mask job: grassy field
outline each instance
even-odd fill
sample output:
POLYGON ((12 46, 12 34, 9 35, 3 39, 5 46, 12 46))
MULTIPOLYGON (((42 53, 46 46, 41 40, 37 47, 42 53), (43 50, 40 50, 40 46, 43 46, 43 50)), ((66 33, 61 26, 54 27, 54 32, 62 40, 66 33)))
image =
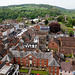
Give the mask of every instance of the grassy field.
POLYGON ((66 25, 61 22, 58 23, 61 25, 61 29, 66 30, 72 30, 73 28, 65 26, 66 25))
POLYGON ((31 70, 31 73, 37 74, 48 75, 48 72, 46 71, 39 71, 31 70))
POLYGON ((37 7, 25 6, 21 6, 15 7, 17 6, 13 7, 9 7, 9 9, 14 10, 36 10, 34 9, 39 10, 44 10, 49 9, 44 7, 41 8, 37 7))
POLYGON ((28 73, 28 69, 23 70, 21 69, 18 71, 28 73))

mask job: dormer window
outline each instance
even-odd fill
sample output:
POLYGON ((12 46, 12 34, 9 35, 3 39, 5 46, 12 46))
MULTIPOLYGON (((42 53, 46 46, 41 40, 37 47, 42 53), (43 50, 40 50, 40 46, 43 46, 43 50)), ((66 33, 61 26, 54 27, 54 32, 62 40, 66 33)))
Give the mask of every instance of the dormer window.
POLYGON ((37 48, 37 45, 35 45, 35 48, 37 48))
POLYGON ((34 48, 34 45, 32 45, 32 48, 34 48))

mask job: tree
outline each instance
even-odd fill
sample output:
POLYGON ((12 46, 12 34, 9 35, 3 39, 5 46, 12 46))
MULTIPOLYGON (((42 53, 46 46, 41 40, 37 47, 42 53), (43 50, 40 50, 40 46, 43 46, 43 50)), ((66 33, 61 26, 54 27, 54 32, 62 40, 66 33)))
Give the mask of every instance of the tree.
POLYGON ((74 27, 75 23, 75 19, 72 20, 72 24, 74 27))
POLYGON ((48 20, 45 20, 45 25, 49 24, 48 23, 48 20))
POLYGON ((22 19, 23 21, 23 18, 17 17, 17 20, 19 23, 22 19))
POLYGON ((50 31, 54 33, 58 33, 56 32, 60 31, 60 24, 58 23, 54 23, 54 22, 50 24, 49 23, 50 29, 50 31))
POLYGON ((36 23, 32 20, 31 23, 34 24, 36 23))
POLYGON ((0 23, 2 23, 2 19, 0 19, 0 23))
POLYGON ((72 19, 70 17, 68 20, 69 25, 70 24, 72 24, 72 19))
POLYGON ((68 33, 70 37, 73 37, 74 35, 74 31, 70 30, 69 29, 68 33))
POLYGON ((60 16, 56 19, 60 22, 64 22, 65 21, 63 16, 60 16))

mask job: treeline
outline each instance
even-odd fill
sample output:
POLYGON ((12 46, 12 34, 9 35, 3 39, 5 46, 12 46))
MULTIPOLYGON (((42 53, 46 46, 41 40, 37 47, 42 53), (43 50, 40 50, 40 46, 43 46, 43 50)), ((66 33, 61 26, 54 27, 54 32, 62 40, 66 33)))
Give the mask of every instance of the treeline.
POLYGON ((74 26, 75 26, 75 18, 70 17, 66 16, 66 17, 62 15, 60 16, 59 16, 57 20, 59 21, 57 22, 59 22, 66 23, 64 24, 68 27, 72 27, 71 28, 74 26))
MULTIPOLYGON (((24 16, 25 17, 28 17, 26 18, 33 19, 39 17, 37 16, 45 17, 46 14, 50 14, 48 15, 55 17, 60 15, 64 15, 64 13, 68 13, 69 12, 70 13, 72 12, 70 11, 69 11, 63 8, 53 6, 49 5, 39 4, 25 4, 21 5, 15 5, 4 7, 0 7, 0 22, 2 22, 2 20, 9 19, 18 19, 18 21, 22 20, 24 16), (66 11, 65 12, 65 10, 66 10, 66 11), (67 12, 67 11, 68 11, 68 12, 67 12)), ((74 11, 73 12, 74 14, 74 11)))
POLYGON ((46 14, 49 14, 51 16, 57 16, 62 14, 59 9, 57 9, 51 6, 49 10, 48 4, 47 6, 46 4, 46 8, 45 8, 44 4, 43 6, 41 5, 36 5, 38 6, 37 8, 34 4, 31 8, 31 6, 25 6, 24 8, 24 4, 23 6, 14 6, 4 7, 0 8, 0 22, 2 22, 2 20, 9 19, 17 19, 18 18, 19 19, 25 17, 32 19, 33 19, 39 16, 44 17, 45 17, 46 14), (46 9, 47 8, 48 6, 48 9, 46 9), (20 8, 20 9, 19 10, 19 8, 20 8))

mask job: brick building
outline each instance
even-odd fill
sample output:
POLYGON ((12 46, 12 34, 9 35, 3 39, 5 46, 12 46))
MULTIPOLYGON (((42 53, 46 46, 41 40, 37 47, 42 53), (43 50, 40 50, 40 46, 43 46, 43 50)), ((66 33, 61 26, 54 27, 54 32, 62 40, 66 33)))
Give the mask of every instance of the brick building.
POLYGON ((69 55, 72 53, 75 55, 75 38, 73 37, 62 37, 57 39, 61 42, 60 43, 59 52, 69 55))
POLYGON ((55 38, 49 42, 48 47, 48 48, 52 49, 59 50, 59 41, 55 38))
POLYGON ((49 40, 48 48, 58 50, 58 52, 62 53, 66 55, 70 55, 72 52, 75 56, 75 38, 73 37, 60 37, 58 38, 54 38, 49 40))
POLYGON ((15 51, 11 51, 14 59, 14 63, 19 63, 17 64, 22 65, 30 67, 30 66, 35 67, 48 68, 51 75, 52 74, 57 74, 58 75, 59 73, 59 65, 53 57, 53 53, 52 52, 48 52, 44 53, 42 52, 40 53, 28 51, 28 52, 21 51, 17 51, 13 50, 15 51))

